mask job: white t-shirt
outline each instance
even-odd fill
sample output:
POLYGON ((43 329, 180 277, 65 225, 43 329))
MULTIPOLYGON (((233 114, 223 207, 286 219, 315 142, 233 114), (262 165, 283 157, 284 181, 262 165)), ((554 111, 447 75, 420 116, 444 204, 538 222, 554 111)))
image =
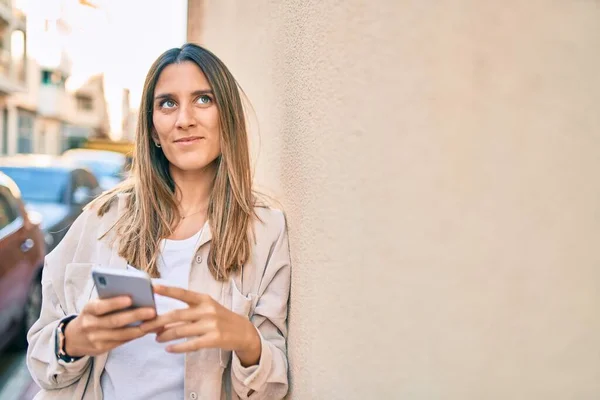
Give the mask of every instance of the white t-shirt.
MULTIPOLYGON (((131 341, 112 350, 109 354, 101 379, 101 385, 105 400, 163 399, 167 400, 184 398, 184 354, 175 354, 169 353, 164 349, 168 346, 182 341, 173 341, 166 343, 159 343, 155 341, 156 334, 148 334, 138 339, 131 341)), ((201 231, 186 240, 164 240, 160 242, 162 250, 158 260, 158 267, 161 278, 152 280, 153 282, 188 289, 189 275, 196 247, 200 240, 201 231)), ((159 315, 177 308, 187 308, 186 304, 177 300, 155 294, 155 300, 157 311, 159 315)))

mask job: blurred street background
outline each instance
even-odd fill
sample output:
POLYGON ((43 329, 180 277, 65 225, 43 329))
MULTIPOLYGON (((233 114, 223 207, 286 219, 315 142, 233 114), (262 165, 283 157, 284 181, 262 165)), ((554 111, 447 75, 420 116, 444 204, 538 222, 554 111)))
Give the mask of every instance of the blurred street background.
POLYGON ((186 41, 187 2, 183 0, 110 1, 106 0, 0 0, 0 400, 31 399, 38 390, 26 367, 24 334, 39 313, 41 292, 39 281, 44 255, 57 245, 87 202, 119 182, 128 174, 140 95, 145 75, 154 59, 166 49, 179 46, 186 41))

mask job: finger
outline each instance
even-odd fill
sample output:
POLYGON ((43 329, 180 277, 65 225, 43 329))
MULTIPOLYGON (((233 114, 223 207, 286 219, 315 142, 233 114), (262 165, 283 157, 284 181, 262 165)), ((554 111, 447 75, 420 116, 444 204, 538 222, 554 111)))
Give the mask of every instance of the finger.
POLYGON ((143 331, 138 326, 133 327, 129 327, 116 329, 107 329, 99 330, 93 333, 88 336, 91 342, 95 343, 112 342, 127 342, 138 338, 143 336, 148 333, 143 331))
POLYGON ((186 324, 181 322, 179 323, 175 323, 169 324, 149 331, 146 333, 153 333, 157 335, 161 334, 163 332, 167 329, 181 324, 186 324))
POLYGON ((158 335, 159 334, 167 330, 167 329, 171 329, 178 326, 188 324, 188 322, 177 322, 175 323, 171 323, 166 325, 159 329, 157 329, 155 333, 158 335))
POLYGON ((98 317, 97 322, 97 326, 100 328, 119 328, 124 327, 134 322, 150 320, 156 316, 156 313, 154 309, 149 307, 143 307, 136 309, 118 312, 111 314, 98 317))
POLYGON ((192 291, 177 287, 168 286, 155 284, 153 287, 155 293, 164 296, 176 299, 184 302, 190 305, 196 305, 205 299, 206 295, 202 294, 192 291))
POLYGON ((157 334, 157 335, 161 333, 165 330, 164 327, 159 327, 157 328, 146 332, 148 333, 152 333, 157 334))
POLYGON ((131 298, 127 296, 121 296, 105 299, 96 299, 89 302, 84 306, 83 312, 86 312, 96 316, 104 315, 108 313, 120 310, 131 306, 132 302, 131 298))
POLYGON ((204 348, 218 348, 217 340, 211 335, 207 334, 194 339, 188 340, 182 343, 167 346, 165 351, 172 353, 183 353, 192 352, 204 348))
POLYGON ((177 309, 161 315, 152 320, 144 322, 141 326, 141 329, 147 332, 149 332, 159 328, 169 326, 167 325, 182 322, 191 322, 199 320, 199 311, 194 308, 188 308, 186 309, 177 309))
POLYGON ((191 337, 200 336, 209 332, 214 328, 214 324, 204 321, 200 321, 195 323, 183 323, 170 327, 162 332, 156 336, 156 341, 160 343, 166 342, 183 338, 187 338, 191 337))

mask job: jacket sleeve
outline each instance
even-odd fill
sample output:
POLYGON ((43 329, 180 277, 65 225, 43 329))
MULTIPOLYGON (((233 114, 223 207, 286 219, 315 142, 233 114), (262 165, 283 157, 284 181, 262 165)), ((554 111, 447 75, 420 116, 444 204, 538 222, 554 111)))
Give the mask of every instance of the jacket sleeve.
POLYGON ((60 321, 69 315, 65 314, 64 298, 64 272, 66 264, 72 261, 79 239, 80 234, 90 211, 86 211, 75 221, 61 242, 51 253, 46 256, 45 263, 42 274, 42 304, 40 316, 28 332, 27 366, 35 382, 42 388, 47 390, 58 389, 71 385, 80 378, 90 363, 90 357, 86 356, 72 363, 66 363, 56 357, 55 352, 55 341, 56 329, 60 321))
POLYGON ((288 304, 290 290, 291 268, 287 229, 283 213, 278 213, 277 222, 280 226, 279 233, 266 266, 265 272, 261 286, 265 288, 259 298, 251 320, 259 332, 262 348, 259 364, 244 368, 234 351, 232 358, 231 379, 233 388, 238 396, 242 399, 260 400, 265 399, 282 399, 288 392, 288 366, 286 342, 287 338, 287 326, 288 304))

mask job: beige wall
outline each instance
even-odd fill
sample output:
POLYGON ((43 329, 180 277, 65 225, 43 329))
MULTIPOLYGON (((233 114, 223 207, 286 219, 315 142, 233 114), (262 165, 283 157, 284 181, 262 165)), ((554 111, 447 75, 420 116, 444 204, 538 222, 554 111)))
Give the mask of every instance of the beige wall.
POLYGON ((201 43, 202 39, 203 25, 204 17, 203 19, 204 4, 205 0, 189 0, 187 6, 187 15, 188 23, 186 29, 186 33, 187 37, 192 39, 191 41, 198 43, 201 43))
POLYGON ((257 1, 207 0, 205 6, 203 42, 228 64, 252 101, 258 116, 261 141, 256 177, 282 200, 288 215, 292 245, 293 273, 289 350, 294 399, 600 399, 600 95, 600 9, 596 1, 468 1, 453 2, 395 1, 257 1))

